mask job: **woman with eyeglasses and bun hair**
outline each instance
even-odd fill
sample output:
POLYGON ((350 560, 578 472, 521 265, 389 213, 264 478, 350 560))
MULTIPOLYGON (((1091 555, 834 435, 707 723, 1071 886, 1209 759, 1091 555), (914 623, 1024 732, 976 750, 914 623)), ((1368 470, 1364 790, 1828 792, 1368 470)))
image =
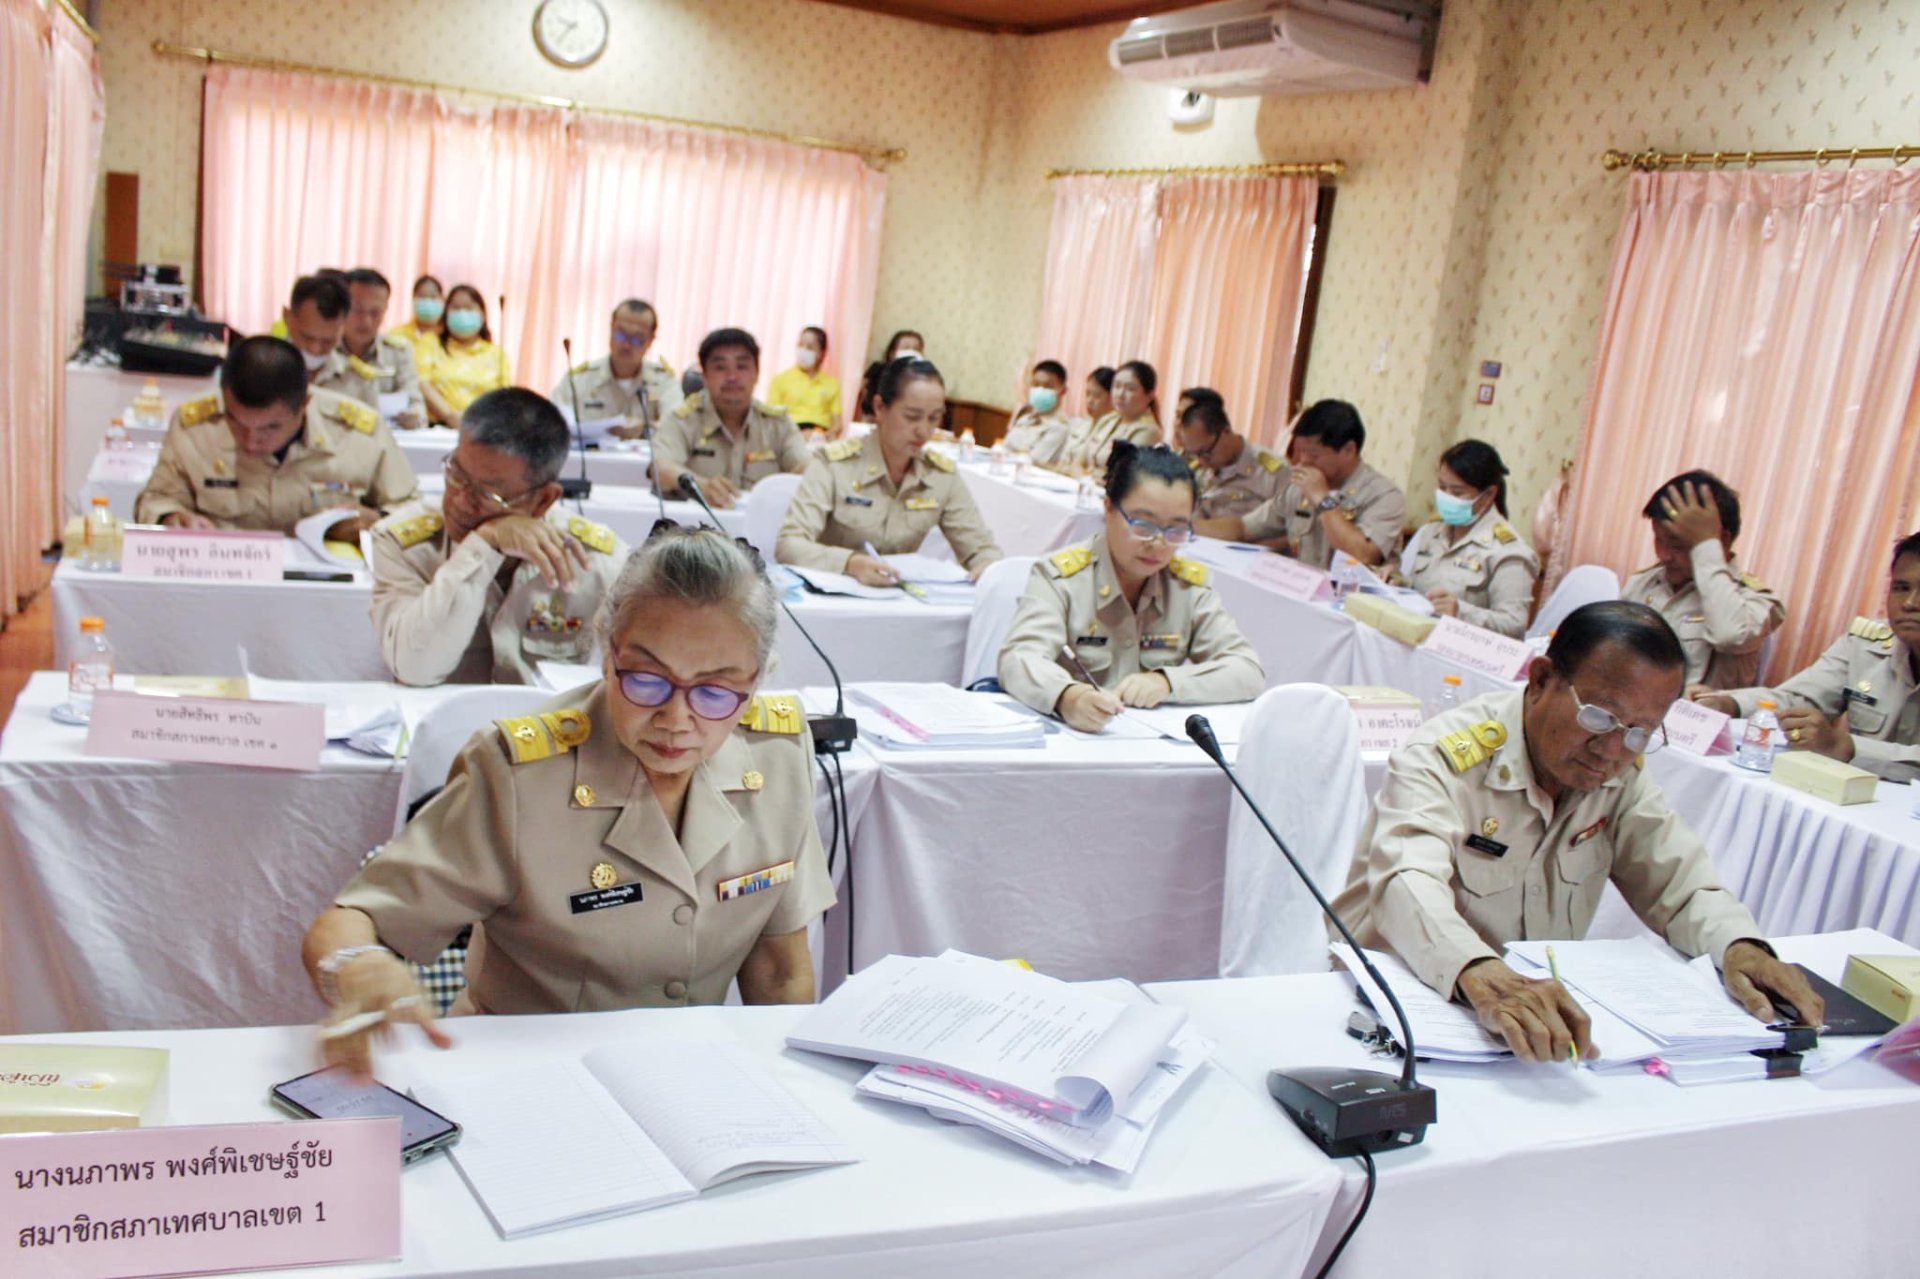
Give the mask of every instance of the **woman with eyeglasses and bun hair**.
POLYGON ((1152 707, 1163 702, 1212 703, 1251 700, 1267 683, 1255 653, 1208 584, 1208 569, 1175 553, 1191 539, 1197 485, 1191 466, 1165 445, 1142 448, 1125 439, 1115 441, 1106 465, 1105 530, 1089 542, 1058 551, 1036 563, 998 659, 998 676, 1004 691, 1084 732, 1099 732, 1127 706, 1152 707))
MULTIPOLYGON (((416 1024, 440 1047, 448 1043, 406 961, 430 962, 465 926, 474 929, 457 1013, 525 1014, 722 1003, 736 978, 746 1003, 805 1003, 816 997, 805 929, 835 901, 813 813, 813 755, 804 714, 793 697, 756 695, 773 647, 777 602, 756 555, 719 532, 667 526, 629 556, 595 621, 604 678, 558 698, 540 713, 505 719, 475 735, 456 761, 446 787, 342 891, 308 931, 302 955, 335 1023, 364 1013, 416 1024)), ((327 1058, 366 1073, 371 1030, 327 1041, 327 1058)))

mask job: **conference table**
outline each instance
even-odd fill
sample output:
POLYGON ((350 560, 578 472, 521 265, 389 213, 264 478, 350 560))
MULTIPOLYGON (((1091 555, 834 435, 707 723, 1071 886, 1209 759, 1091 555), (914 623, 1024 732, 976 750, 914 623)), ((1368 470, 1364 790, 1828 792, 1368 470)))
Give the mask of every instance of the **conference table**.
MULTIPOLYGON (((217 375, 189 376, 127 372, 114 364, 72 360, 65 365, 62 413, 62 496, 68 514, 86 511, 91 494, 86 483, 90 467, 100 451, 111 419, 127 416, 133 401, 151 379, 164 400, 163 419, 170 419, 172 411, 183 402, 218 390, 217 375)), ((165 429, 158 432, 135 430, 135 438, 157 445, 165 429)))
MULTIPOLYGON (((650 484, 651 447, 642 441, 611 441, 601 447, 571 450, 563 475, 569 478, 579 477, 585 457, 585 477, 594 484, 644 488, 650 484)), ((459 432, 447 427, 435 426, 411 430, 394 430, 393 436, 417 476, 440 475, 446 458, 458 443, 459 432)))
MULTIPOLYGON (((0 992, 0 1032, 263 1025, 318 1019, 322 1010, 299 963, 299 940, 310 921, 353 874, 365 853, 391 836, 403 763, 329 744, 315 772, 289 772, 87 755, 86 729, 53 722, 50 709, 66 699, 65 676, 45 671, 32 675, 0 737, 0 992)), ((849 820, 856 830, 876 785, 876 765, 857 753, 843 761, 849 820)), ((472 685, 417 689, 394 685, 391 694, 412 723, 444 699, 471 691, 472 685)), ((815 806, 823 843, 835 827, 821 784, 815 806)))

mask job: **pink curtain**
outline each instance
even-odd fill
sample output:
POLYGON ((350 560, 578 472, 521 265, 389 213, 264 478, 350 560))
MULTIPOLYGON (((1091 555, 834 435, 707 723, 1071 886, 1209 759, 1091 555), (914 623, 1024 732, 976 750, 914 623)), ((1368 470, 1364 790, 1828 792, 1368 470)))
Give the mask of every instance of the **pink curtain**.
POLYGON ((1220 390, 1238 427, 1268 443, 1286 428, 1286 400, 1311 248, 1318 185, 1312 178, 1206 178, 1140 179, 1086 176, 1057 180, 1035 357, 1061 359, 1072 373, 1069 403, 1077 412, 1085 375, 1096 367, 1144 357, 1160 373, 1161 405, 1169 416, 1180 387, 1204 383, 1220 390))
POLYGON ((1624 570, 1650 561, 1650 537, 1639 511, 1656 484, 1685 468, 1710 468, 1741 492, 1743 528, 1736 548, 1741 561, 1782 595, 1789 613, 1769 675, 1776 679, 1807 665, 1855 613, 1881 614, 1892 542, 1915 529, 1920 437, 1920 171, 1818 170, 1784 174, 1729 172, 1634 175, 1613 265, 1585 428, 1553 560, 1561 566, 1595 561, 1624 570))
POLYGON ((54 346, 51 370, 52 434, 47 442, 54 471, 52 493, 66 491, 60 464, 64 458, 64 362, 82 338, 88 269, 88 244, 105 120, 104 86, 93 41, 64 13, 55 14, 50 35, 52 98, 49 125, 45 243, 48 247, 49 310, 54 346))
POLYGON ((544 107, 464 109, 425 92, 379 88, 309 76, 216 67, 208 72, 203 166, 202 289, 209 311, 248 332, 264 329, 277 315, 293 278, 320 265, 376 265, 397 284, 389 323, 408 314, 407 286, 422 271, 477 285, 487 298, 493 328, 521 382, 545 391, 564 368, 561 338, 572 338, 577 360, 603 352, 611 307, 626 296, 645 296, 663 316, 657 351, 684 369, 707 330, 724 325, 744 326, 762 339, 766 377, 779 370, 800 327, 818 323, 829 330, 835 352, 865 350, 875 288, 886 179, 852 155, 544 107))

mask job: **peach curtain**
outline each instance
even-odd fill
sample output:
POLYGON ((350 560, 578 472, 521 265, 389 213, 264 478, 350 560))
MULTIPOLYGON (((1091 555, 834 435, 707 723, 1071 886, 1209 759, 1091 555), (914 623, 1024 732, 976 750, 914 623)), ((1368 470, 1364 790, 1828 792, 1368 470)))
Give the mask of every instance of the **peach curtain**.
POLYGON ((203 154, 202 292, 209 310, 244 331, 263 330, 277 315, 293 278, 320 265, 374 265, 397 284, 389 323, 405 318, 410 280, 422 272, 477 285, 487 298, 494 333, 523 383, 545 391, 565 368, 560 339, 571 337, 577 360, 603 352, 611 307, 627 295, 647 297, 663 316, 658 351, 681 368, 709 329, 729 324, 748 328, 763 342, 767 377, 785 365, 787 349, 805 324, 829 328, 835 352, 864 350, 875 288, 886 179, 852 155, 545 107, 464 108, 431 93, 375 87, 316 77, 220 67, 208 71, 203 154))
POLYGON ((1285 430, 1287 395, 1312 243, 1318 184, 1311 178, 1190 178, 1150 179, 1085 176, 1057 180, 1035 357, 1061 359, 1072 373, 1069 404, 1077 410, 1085 375, 1096 367, 1144 357, 1160 372, 1161 403, 1167 417, 1180 388, 1201 383, 1221 391, 1236 425, 1266 443, 1285 430))
POLYGON ((1730 172, 1634 175, 1612 269, 1586 423, 1553 560, 1561 566, 1595 561, 1624 571, 1650 561, 1650 539, 1639 510, 1659 482, 1685 468, 1711 468, 1741 492, 1743 522, 1738 559, 1780 593, 1789 611, 1769 676, 1778 679, 1809 664, 1857 612, 1880 616, 1892 543, 1916 526, 1916 480, 1920 470, 1920 171, 1827 169, 1785 174, 1730 172))
POLYGON ((88 246, 94 200, 100 177, 100 159, 105 119, 104 87, 93 42, 65 13, 55 13, 51 33, 52 97, 49 128, 45 243, 48 247, 49 312, 54 343, 51 388, 54 410, 49 419, 53 429, 47 445, 55 471, 53 493, 65 492, 65 477, 60 474, 65 428, 64 361, 79 345, 83 329, 88 270, 88 246))

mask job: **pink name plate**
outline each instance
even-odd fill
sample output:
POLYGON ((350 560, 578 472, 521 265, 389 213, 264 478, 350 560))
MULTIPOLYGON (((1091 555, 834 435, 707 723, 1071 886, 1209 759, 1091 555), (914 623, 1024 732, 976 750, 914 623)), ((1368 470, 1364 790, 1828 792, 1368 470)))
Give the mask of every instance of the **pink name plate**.
POLYGON ((177 530, 154 525, 129 525, 124 530, 121 560, 122 576, 149 579, 242 582, 278 582, 282 580, 287 538, 277 532, 242 530, 177 530))
POLYGON ((1263 552, 1255 558, 1248 569, 1248 577, 1284 597, 1306 602, 1314 602, 1330 599, 1333 594, 1332 580, 1329 574, 1292 558, 1263 552))
POLYGON ((1534 655, 1532 648, 1521 640, 1497 634, 1450 617, 1441 617, 1422 645, 1425 651, 1452 661, 1464 668, 1505 680, 1516 680, 1523 677, 1534 655))
POLYGON ((1730 753, 1732 749, 1729 715, 1683 698, 1672 704, 1664 720, 1664 727, 1670 745, 1698 756, 1730 753))
POLYGON ((205 698, 177 698, 121 692, 99 692, 94 699, 85 750, 90 755, 300 771, 315 771, 325 740, 325 707, 317 703, 291 703, 205 698))
POLYGON ((401 1120, 389 1118, 174 1127, 0 1137, 0 1246, 11 1259, 4 1273, 82 1279, 206 1273, 397 1258, 401 1254, 401 1120))
POLYGON ((1418 705, 1357 703, 1352 708, 1359 724, 1359 749, 1363 752, 1390 752, 1398 748, 1423 722, 1422 708, 1418 705))

